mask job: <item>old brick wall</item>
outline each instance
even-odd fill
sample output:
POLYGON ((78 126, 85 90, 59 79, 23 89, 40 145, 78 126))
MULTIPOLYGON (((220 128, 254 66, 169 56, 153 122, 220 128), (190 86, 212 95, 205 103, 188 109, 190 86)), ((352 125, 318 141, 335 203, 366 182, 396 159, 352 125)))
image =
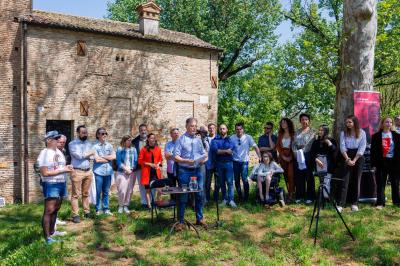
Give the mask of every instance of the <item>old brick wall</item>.
POLYGON ((141 41, 92 33, 83 33, 65 30, 29 26, 27 39, 28 47, 29 146, 30 172, 30 198, 37 199, 41 196, 38 179, 33 175, 32 166, 44 144, 41 139, 45 132, 46 120, 72 120, 74 129, 78 124, 87 124, 90 134, 90 138, 94 139, 95 130, 101 126, 107 128, 111 142, 116 146, 124 134, 136 135, 138 125, 144 122, 148 124, 151 132, 155 132, 162 147, 167 139, 170 127, 184 128, 185 119, 193 115, 199 119, 199 124, 204 125, 217 120, 217 90, 211 86, 211 75, 217 75, 217 52, 198 48, 141 41), (87 56, 77 56, 77 40, 85 40, 87 47, 87 56), (80 116, 80 101, 88 101, 89 109, 89 116, 80 116))
POLYGON ((22 179, 22 167, 23 165, 21 144, 21 93, 22 89, 21 70, 21 27, 19 23, 14 21, 14 18, 24 13, 28 13, 31 8, 31 1, 23 0, 0 0, 0 95, 0 192, 0 196, 5 197, 7 203, 20 202, 23 196, 22 179))

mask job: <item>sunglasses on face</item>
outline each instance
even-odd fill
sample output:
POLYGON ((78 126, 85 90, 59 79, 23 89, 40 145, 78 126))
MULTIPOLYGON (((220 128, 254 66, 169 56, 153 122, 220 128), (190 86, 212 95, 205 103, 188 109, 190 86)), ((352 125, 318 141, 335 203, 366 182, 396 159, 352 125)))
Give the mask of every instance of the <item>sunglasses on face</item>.
POLYGON ((102 136, 106 135, 107 137, 108 133, 106 132, 101 132, 98 134, 102 136))

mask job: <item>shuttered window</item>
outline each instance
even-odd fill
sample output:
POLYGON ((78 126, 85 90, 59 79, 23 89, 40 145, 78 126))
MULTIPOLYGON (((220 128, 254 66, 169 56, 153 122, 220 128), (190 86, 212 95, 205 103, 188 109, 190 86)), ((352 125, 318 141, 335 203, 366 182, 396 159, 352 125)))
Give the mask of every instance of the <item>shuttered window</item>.
POLYGON ((80 56, 86 56, 87 52, 87 49, 86 42, 82 40, 78 40, 80 41, 77 41, 77 55, 80 56))

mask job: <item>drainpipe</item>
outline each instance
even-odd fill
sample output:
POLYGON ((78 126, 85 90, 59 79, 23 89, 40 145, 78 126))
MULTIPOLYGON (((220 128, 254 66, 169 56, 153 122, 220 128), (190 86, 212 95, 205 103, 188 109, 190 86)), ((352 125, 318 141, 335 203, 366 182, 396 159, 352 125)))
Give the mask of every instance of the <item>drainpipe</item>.
POLYGON ((23 127, 23 143, 24 173, 23 177, 24 179, 24 202, 25 204, 29 203, 29 176, 28 143, 28 110, 27 101, 28 97, 27 92, 27 44, 26 40, 27 24, 24 22, 22 22, 22 30, 21 32, 22 36, 21 41, 22 39, 22 60, 23 68, 22 66, 23 84, 22 100, 23 104, 23 117, 22 121, 23 127))

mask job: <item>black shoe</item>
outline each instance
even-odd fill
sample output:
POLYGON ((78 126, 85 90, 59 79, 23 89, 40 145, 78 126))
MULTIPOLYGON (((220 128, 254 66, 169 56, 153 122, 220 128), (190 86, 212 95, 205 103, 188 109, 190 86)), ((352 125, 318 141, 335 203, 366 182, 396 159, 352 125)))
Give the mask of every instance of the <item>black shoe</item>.
POLYGON ((73 216, 72 219, 73 223, 80 223, 80 216, 76 215, 77 216, 73 216))
POLYGON ((92 213, 85 213, 84 215, 85 219, 91 219, 94 217, 90 214, 92 213))

